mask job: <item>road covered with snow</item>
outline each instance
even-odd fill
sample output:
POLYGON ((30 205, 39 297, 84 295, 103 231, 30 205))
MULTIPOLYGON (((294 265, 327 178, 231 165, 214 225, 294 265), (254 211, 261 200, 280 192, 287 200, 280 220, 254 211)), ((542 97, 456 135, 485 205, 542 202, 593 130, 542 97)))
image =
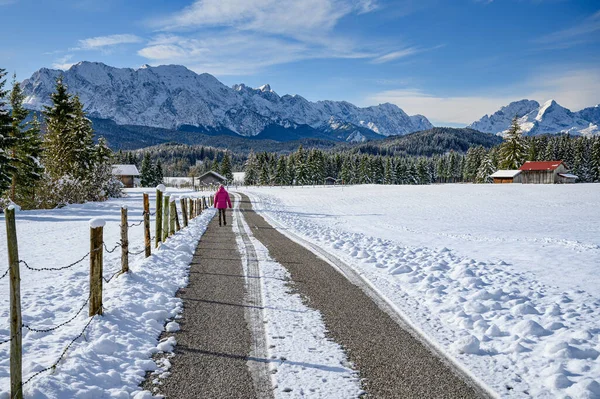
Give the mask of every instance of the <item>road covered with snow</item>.
MULTIPOLYGON (((128 398, 135 394, 147 371, 157 369, 151 355, 168 347, 157 340, 166 322, 181 312, 181 302, 174 293, 187 284, 189 264, 197 244, 214 213, 211 209, 190 222, 190 226, 171 237, 147 259, 142 252, 144 241, 142 218, 142 189, 126 190, 126 197, 99 203, 89 203, 52 210, 18 212, 16 218, 20 258, 33 268, 59 268, 72 264, 89 252, 90 218, 100 218, 105 221, 104 240, 109 251, 120 241, 120 210, 122 205, 128 206, 129 225, 138 224, 129 229, 129 250, 132 254, 129 261, 131 274, 117 276, 104 284, 104 316, 89 319, 86 303, 89 293, 89 258, 63 270, 35 271, 21 265, 21 288, 23 323, 37 330, 45 330, 67 323, 52 331, 38 332, 23 328, 23 373, 25 398, 46 398, 101 397, 128 398), (72 340, 72 345, 54 370, 43 371, 54 364, 72 340)), ((8 278, 0 279, 0 343, 10 337, 8 278)), ((0 399, 8 398, 10 382, 9 365, 9 343, 0 345, 0 399)), ((104 277, 108 279, 120 270, 120 247, 112 253, 104 252, 104 277)), ((0 254, 7 254, 6 233, 4 227, 0 231, 0 254)), ((208 194, 176 190, 171 193, 176 196, 199 196, 208 194)), ((155 211, 155 190, 146 190, 150 193, 151 213, 155 211)), ((154 216, 151 216, 151 235, 154 236, 154 216)), ((6 258, 0 264, 6 268, 6 258)))
POLYGON ((600 184, 575 185, 460 185, 250 188, 243 189, 256 201, 255 208, 272 221, 332 253, 353 267, 403 313, 405 318, 434 344, 503 397, 557 397, 600 398, 600 236, 600 184))

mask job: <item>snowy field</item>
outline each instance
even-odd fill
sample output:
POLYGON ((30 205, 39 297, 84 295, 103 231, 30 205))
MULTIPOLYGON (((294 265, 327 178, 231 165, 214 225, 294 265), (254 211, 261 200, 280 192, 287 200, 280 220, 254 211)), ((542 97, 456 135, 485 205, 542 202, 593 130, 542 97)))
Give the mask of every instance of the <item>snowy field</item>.
POLYGON ((244 188, 258 203, 257 208, 275 223, 333 253, 355 268, 404 314, 407 319, 433 343, 502 397, 571 398, 600 398, 600 184, 582 184, 577 185, 464 185, 244 188))
MULTIPOLYGON (((101 397, 128 398, 138 390, 147 370, 154 370, 157 366, 151 359, 152 354, 162 350, 168 350, 171 343, 157 343, 158 337, 163 330, 165 321, 174 318, 181 310, 181 301, 173 296, 177 289, 186 285, 189 265, 196 246, 214 212, 210 209, 191 222, 189 228, 183 229, 172 237, 147 259, 141 254, 130 257, 130 274, 118 276, 103 285, 105 316, 92 319, 82 338, 77 339, 54 371, 43 372, 25 385, 24 392, 26 398, 84 398, 101 397)), ((33 271, 21 266, 21 288, 23 323, 39 330, 48 329, 75 318, 64 326, 46 333, 23 330, 23 377, 25 382, 37 372, 53 365, 70 342, 79 335, 90 320, 86 303, 89 293, 89 258, 68 269, 56 271, 33 271)), ((105 219, 104 240, 109 250, 120 240, 120 209, 123 204, 128 206, 129 225, 142 221, 142 189, 126 190, 126 197, 105 202, 73 205, 60 209, 41 211, 26 211, 17 213, 17 229, 19 244, 19 257, 34 268, 58 268, 75 262, 89 252, 89 220, 93 218, 105 219)), ((10 337, 8 278, 0 279, 0 343, 10 337)), ((9 344, 0 345, 0 399, 9 398, 9 344)), ((120 248, 113 253, 104 252, 104 275, 107 279, 120 269, 120 248)), ((129 251, 135 253, 143 250, 143 224, 129 229, 129 251)), ((4 226, 0 231, 1 276, 6 269, 6 232, 4 226)), ((151 212, 155 212, 155 191, 149 189, 151 212)), ((191 191, 171 190, 174 196, 192 195, 191 191)), ((150 235, 154 236, 153 216, 150 235)), ((198 196, 209 193, 192 193, 198 196)), ((5 224, 3 214, 0 223, 5 224)))

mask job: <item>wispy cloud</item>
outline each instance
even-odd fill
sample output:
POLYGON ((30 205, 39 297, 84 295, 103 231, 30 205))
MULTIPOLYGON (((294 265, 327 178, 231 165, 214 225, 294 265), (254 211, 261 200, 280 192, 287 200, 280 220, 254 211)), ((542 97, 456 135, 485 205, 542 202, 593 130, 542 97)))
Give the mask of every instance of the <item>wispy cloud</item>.
POLYGON ((435 124, 459 124, 466 125, 480 118, 486 114, 491 114, 510 102, 526 98, 543 102, 549 99, 554 99, 561 105, 574 111, 600 103, 600 71, 596 68, 570 68, 562 66, 549 70, 538 71, 531 77, 511 87, 488 88, 484 91, 471 92, 463 96, 442 96, 419 89, 411 88, 404 88, 392 90, 387 90, 372 94, 366 98, 365 105, 370 105, 387 102, 393 103, 404 109, 408 114, 424 114, 435 124))
POLYGON ((416 47, 412 47, 401 50, 392 52, 378 57, 370 61, 375 64, 385 63, 394 60, 412 55, 420 51, 416 47))
POLYGON ((599 10, 576 25, 570 27, 565 29, 559 30, 535 39, 534 42, 545 47, 562 48, 572 47, 572 46, 592 41, 600 41, 600 10, 599 10))
POLYGON ((74 65, 74 63, 70 61, 72 60, 73 56, 72 54, 67 54, 62 57, 58 58, 51 66, 55 69, 68 70, 70 67, 74 65))
POLYGON ((90 50, 103 49, 107 47, 124 44, 140 43, 144 40, 136 35, 128 34, 114 34, 116 35, 101 36, 95 37, 79 40, 79 47, 75 50, 90 50))
POLYGON ((377 11, 380 6, 376 0, 257 0, 250 2, 246 0, 198 0, 189 6, 169 16, 150 21, 149 25, 162 32, 137 53, 153 62, 184 63, 194 69, 221 75, 230 74, 252 74, 268 66, 315 58, 355 58, 376 59, 375 64, 410 55, 401 53, 408 50, 391 50, 392 45, 374 45, 360 39, 347 37, 338 33, 336 27, 341 19, 347 17, 360 18, 364 14, 377 11))

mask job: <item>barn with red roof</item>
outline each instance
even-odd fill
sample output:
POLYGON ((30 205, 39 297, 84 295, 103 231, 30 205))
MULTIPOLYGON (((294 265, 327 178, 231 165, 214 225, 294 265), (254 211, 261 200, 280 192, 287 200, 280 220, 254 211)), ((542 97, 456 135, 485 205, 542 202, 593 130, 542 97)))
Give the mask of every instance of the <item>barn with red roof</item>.
POLYGON ((526 161, 519 169, 521 172, 521 182, 525 184, 543 184, 566 183, 574 183, 577 178, 575 175, 569 174, 566 166, 563 161, 526 161))

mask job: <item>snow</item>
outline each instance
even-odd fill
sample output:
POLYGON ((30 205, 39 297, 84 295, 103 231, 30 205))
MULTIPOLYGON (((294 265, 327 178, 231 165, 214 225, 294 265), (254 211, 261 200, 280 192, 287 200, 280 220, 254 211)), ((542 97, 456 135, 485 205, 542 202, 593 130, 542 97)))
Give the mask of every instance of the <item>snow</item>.
MULTIPOLYGON (((147 371, 153 370, 157 367, 151 358, 155 352, 171 350, 176 341, 157 342, 166 322, 169 330, 176 328, 173 320, 182 310, 182 301, 174 296, 176 291, 187 284, 189 266, 197 243, 215 212, 211 209, 191 221, 188 228, 183 229, 170 238, 157 250, 153 248, 151 257, 144 259, 144 254, 130 255, 130 273, 116 276, 103 286, 104 315, 88 319, 86 301, 89 290, 89 258, 73 267, 58 271, 34 271, 21 266, 21 288, 23 323, 35 329, 46 329, 61 324, 76 315, 73 321, 53 331, 46 333, 23 329, 23 376, 25 381, 38 371, 53 365, 69 342, 80 334, 88 322, 90 323, 82 338, 77 339, 53 372, 43 372, 24 386, 25 398, 149 397, 138 388, 147 371)), ((20 258, 33 267, 55 268, 69 264, 89 252, 89 217, 105 220, 104 240, 110 249, 120 240, 120 211, 123 204, 128 206, 130 224, 142 220, 143 203, 142 192, 150 194, 152 213, 155 205, 155 189, 128 189, 126 197, 105 202, 71 205, 61 209, 20 212, 16 219, 20 258)), ((1 279, 0 284, 0 342, 9 336, 9 310, 8 279, 1 279)), ((0 345, 0 398, 8 397, 9 383, 9 344, 0 345)), ((144 236, 143 225, 129 228, 129 249, 133 254, 143 250, 144 236)), ((120 269, 120 251, 109 253, 104 251, 104 275, 107 279, 120 269)), ((0 229, 0 253, 7 253, 5 231, 0 229)), ((208 194, 188 192, 188 195, 199 196, 208 194)), ((152 216, 152 234, 154 229, 152 216)))
POLYGON ((597 272, 600 263, 600 184, 574 185, 464 185, 244 188, 256 202, 261 214, 281 226, 335 255, 353 267, 431 341, 501 396, 506 398, 598 397, 597 388, 600 378, 600 280, 597 272))
MULTIPOLYGON (((253 236, 250 228, 244 220, 243 226, 255 249, 260 269, 263 306, 263 316, 271 377, 275 398, 320 398, 337 399, 359 397, 362 392, 358 376, 349 363, 342 348, 327 337, 327 331, 319 312, 306 306, 301 296, 297 293, 293 293, 293 284, 286 269, 270 257, 267 248, 253 236)), ((246 267, 245 274, 248 275, 244 244, 237 226, 237 216, 235 212, 233 224, 239 250, 244 258, 243 263, 246 267)))
POLYGON ((126 165, 122 164, 116 164, 112 166, 112 174, 116 176, 140 176, 140 174, 136 166, 137 165, 129 164, 126 165))
POLYGON ((516 115, 522 131, 527 135, 566 133, 578 135, 589 136, 600 134, 598 127, 595 123, 596 113, 591 107, 577 112, 573 112, 561 106, 554 100, 548 100, 542 105, 535 101, 529 100, 519 100, 511 103, 490 116, 486 115, 479 120, 472 123, 468 127, 484 132, 504 135, 510 127, 513 119, 516 115))
POLYGON ((147 66, 139 69, 111 67, 97 62, 82 62, 65 71, 42 68, 22 83, 26 105, 39 110, 48 103, 57 77, 63 74, 65 83, 71 92, 79 95, 87 113, 99 117, 114 120, 117 124, 150 126, 175 129, 183 125, 201 126, 207 128, 226 128, 245 136, 255 136, 273 123, 285 126, 304 124, 317 128, 333 116, 356 125, 363 120, 365 126, 382 135, 405 134, 433 127, 426 118, 418 115, 411 117, 395 105, 387 104, 362 108, 343 101, 325 101, 311 102, 300 96, 280 96, 267 84, 255 90, 242 84, 227 87, 210 74, 198 74, 180 65, 147 66), (165 113, 166 107, 171 111, 165 113))
POLYGON ((157 190, 164 193, 166 190, 166 188, 164 184, 160 184, 156 187, 156 191, 157 190))
POLYGON ((89 225, 91 228, 95 228, 104 227, 106 224, 105 220, 98 218, 94 218, 89 221, 89 225))

